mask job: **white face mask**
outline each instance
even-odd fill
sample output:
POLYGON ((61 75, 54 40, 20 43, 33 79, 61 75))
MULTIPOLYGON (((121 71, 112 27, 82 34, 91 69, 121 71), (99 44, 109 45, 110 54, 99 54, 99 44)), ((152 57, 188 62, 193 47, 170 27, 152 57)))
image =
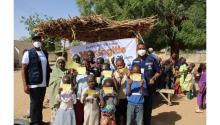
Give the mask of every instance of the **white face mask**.
POLYGON ((144 56, 146 54, 146 50, 141 50, 143 49, 137 51, 137 52, 139 56, 144 56))
POLYGON ((41 48, 42 44, 42 43, 38 41, 34 41, 33 44, 34 47, 37 48, 41 48))

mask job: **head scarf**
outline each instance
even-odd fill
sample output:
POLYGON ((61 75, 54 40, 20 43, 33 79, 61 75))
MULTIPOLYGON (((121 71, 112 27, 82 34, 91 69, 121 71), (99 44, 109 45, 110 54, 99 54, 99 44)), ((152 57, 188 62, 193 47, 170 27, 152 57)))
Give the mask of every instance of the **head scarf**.
POLYGON ((63 56, 59 56, 56 61, 56 66, 57 68, 57 64, 59 60, 61 60, 65 62, 66 64, 66 60, 63 56))
POLYGON ((153 53, 154 49, 153 51, 153 48, 149 48, 148 51, 149 53, 153 53))

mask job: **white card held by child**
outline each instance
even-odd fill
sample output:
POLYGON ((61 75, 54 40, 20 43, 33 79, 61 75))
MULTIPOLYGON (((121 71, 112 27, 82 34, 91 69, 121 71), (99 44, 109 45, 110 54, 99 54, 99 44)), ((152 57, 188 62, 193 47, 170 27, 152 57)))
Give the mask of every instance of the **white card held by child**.
POLYGON ((89 95, 87 96, 94 96, 92 95, 96 94, 96 90, 93 90, 89 89, 85 92, 89 95))
POLYGON ((71 84, 62 84, 61 87, 63 90, 63 91, 68 92, 66 91, 71 91, 71 84))
POLYGON ((126 75, 129 71, 127 67, 123 67, 125 68, 119 69, 120 74, 121 73, 125 73, 126 75))
POLYGON ((99 84, 101 82, 101 78, 100 77, 96 77, 96 82, 99 84))
POLYGON ((141 81, 141 74, 135 73, 134 73, 129 77, 134 81, 141 81))
POLYGON ((112 77, 112 71, 104 70, 103 72, 102 70, 102 75, 105 77, 112 77))
POLYGON ((78 74, 86 74, 86 67, 78 67, 77 70, 78 74))
POLYGON ((108 94, 113 93, 113 87, 103 87, 103 90, 105 94, 108 94))
POLYGON ((81 66, 80 65, 80 64, 73 62, 67 62, 66 64, 66 68, 69 69, 76 69, 81 66))

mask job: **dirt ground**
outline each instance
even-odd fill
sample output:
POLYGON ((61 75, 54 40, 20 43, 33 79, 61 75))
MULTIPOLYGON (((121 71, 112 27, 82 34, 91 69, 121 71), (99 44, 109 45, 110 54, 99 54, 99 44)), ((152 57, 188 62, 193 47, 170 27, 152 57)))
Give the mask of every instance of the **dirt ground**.
MULTIPOLYGON (((164 100, 159 96, 161 95, 157 95, 155 99, 154 108, 152 114, 152 125, 206 125, 206 112, 202 113, 199 114, 195 113, 196 103, 196 97, 191 100, 189 100, 185 99, 185 97, 181 98, 174 98, 173 100, 173 104, 172 106, 168 106, 164 100)), ((29 110, 29 96, 23 92, 22 80, 21 76, 21 72, 18 70, 19 71, 14 71, 14 119, 25 119, 23 116, 27 114, 29 110)), ((45 104, 45 106, 43 110, 43 121, 45 122, 49 122, 50 116, 50 111, 47 104, 45 104)))

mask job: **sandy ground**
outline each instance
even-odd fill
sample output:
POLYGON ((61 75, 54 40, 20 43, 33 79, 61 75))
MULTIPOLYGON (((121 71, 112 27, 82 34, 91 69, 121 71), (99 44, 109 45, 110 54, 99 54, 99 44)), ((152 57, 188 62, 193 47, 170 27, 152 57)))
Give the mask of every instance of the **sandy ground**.
MULTIPOLYGON (((152 125, 205 125, 206 123, 206 112, 202 113, 199 114, 195 113, 196 103, 196 98, 193 98, 193 100, 188 100, 184 98, 186 97, 180 98, 174 98, 172 106, 168 106, 164 100, 158 95, 155 99, 154 108, 152 114, 152 125)), ((21 77, 21 73, 18 69, 18 71, 14 71, 14 118, 17 119, 24 119, 24 117, 23 116, 27 114, 29 109, 29 96, 23 92, 22 80, 21 77)), ((45 104, 45 108, 43 110, 43 121, 45 122, 49 122, 50 116, 50 111, 47 104, 45 104)))

